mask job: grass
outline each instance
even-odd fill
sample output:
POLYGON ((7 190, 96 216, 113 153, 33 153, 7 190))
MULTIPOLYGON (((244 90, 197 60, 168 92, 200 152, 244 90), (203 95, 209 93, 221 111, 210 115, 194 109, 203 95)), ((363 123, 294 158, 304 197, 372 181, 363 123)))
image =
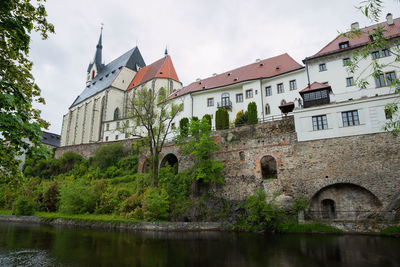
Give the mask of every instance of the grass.
POLYGON ((400 226, 390 226, 386 228, 381 231, 380 234, 385 235, 400 235, 400 226))
POLYGON ((292 222, 294 223, 286 223, 281 225, 279 230, 284 233, 341 233, 342 231, 341 229, 320 223, 315 223, 299 224, 296 222, 292 222))
POLYGON ((12 215, 12 211, 10 210, 0 210, 0 215, 12 215))

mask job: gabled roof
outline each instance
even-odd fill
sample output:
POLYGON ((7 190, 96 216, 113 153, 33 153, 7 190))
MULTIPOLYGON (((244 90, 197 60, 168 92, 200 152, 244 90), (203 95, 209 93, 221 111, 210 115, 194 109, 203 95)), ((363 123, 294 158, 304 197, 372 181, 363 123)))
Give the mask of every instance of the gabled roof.
POLYGON ((137 71, 137 66, 144 67, 145 65, 144 61, 138 48, 135 47, 103 67, 94 78, 90 83, 84 90, 76 99, 71 106, 72 107, 78 104, 92 96, 108 88, 121 71, 122 67, 126 67, 135 71, 137 71))
POLYGON ((298 63, 286 53, 281 55, 273 57, 231 70, 218 75, 194 82, 184 87, 180 90, 172 94, 169 98, 174 98, 183 95, 194 92, 216 88, 256 79, 265 78, 269 78, 292 71, 304 68, 303 66, 298 63))
POLYGON ((393 19, 393 25, 388 25, 386 21, 378 24, 373 25, 360 29, 360 34, 359 38, 356 37, 351 39, 349 38, 344 38, 340 35, 338 36, 323 48, 319 52, 312 56, 305 59, 306 60, 315 58, 335 53, 340 51, 344 51, 349 50, 366 45, 371 41, 370 37, 368 33, 370 33, 378 26, 384 27, 385 32, 384 33, 384 38, 388 39, 400 36, 400 18, 393 19), (347 41, 349 42, 349 47, 344 49, 339 49, 339 44, 347 41))
POLYGON ((169 78, 179 82, 179 79, 176 72, 171 59, 169 55, 166 56, 147 66, 140 69, 131 82, 127 90, 129 90, 142 84, 154 78, 169 78))
POLYGON ((299 93, 303 93, 308 92, 315 91, 323 89, 331 89, 331 87, 330 85, 317 82, 313 82, 313 83, 300 91, 299 92, 299 93))

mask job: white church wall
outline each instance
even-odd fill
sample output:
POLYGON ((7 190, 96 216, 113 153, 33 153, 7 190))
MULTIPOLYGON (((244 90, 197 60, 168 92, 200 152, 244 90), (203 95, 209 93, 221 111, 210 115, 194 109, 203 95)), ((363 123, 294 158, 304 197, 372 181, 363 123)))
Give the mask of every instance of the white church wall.
POLYGON ((136 74, 136 72, 126 67, 122 67, 122 68, 117 76, 112 83, 111 86, 122 90, 126 90, 128 87, 131 81, 132 81, 136 74))

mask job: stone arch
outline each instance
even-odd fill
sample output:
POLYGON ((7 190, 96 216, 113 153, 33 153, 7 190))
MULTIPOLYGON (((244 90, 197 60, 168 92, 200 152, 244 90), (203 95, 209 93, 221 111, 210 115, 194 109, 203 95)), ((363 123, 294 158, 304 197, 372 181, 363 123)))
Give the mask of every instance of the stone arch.
POLYGON ((165 155, 161 161, 160 166, 160 168, 163 168, 167 166, 167 164, 173 168, 175 174, 178 173, 178 159, 176 155, 172 153, 169 153, 165 155))
POLYGON ((369 190, 361 186, 351 183, 336 183, 324 187, 317 191, 312 197, 310 201, 308 214, 313 219, 321 218, 326 219, 353 220, 364 219, 376 216, 381 208, 382 204, 378 198, 369 190))
POLYGON ((277 177, 277 162, 275 158, 273 156, 269 155, 264 155, 260 160, 261 175, 263 179, 276 179, 277 177))

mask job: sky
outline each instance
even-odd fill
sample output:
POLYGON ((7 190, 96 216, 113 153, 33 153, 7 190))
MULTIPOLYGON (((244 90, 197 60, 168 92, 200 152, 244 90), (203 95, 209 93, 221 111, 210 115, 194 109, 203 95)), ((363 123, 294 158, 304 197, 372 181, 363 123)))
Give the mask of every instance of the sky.
MULTIPOLYGON (((281 0, 277 1, 265 0, 162 0, 141 1, 131 0, 70 0, 66 1, 48 0, 46 6, 49 21, 54 24, 56 33, 43 41, 37 33, 32 34, 30 57, 34 64, 33 72, 36 82, 42 90, 42 95, 46 101, 46 105, 36 105, 42 112, 42 118, 51 123, 48 131, 60 134, 62 126, 62 116, 68 112, 68 108, 85 87, 87 66, 93 60, 102 22, 104 24, 103 35, 103 60, 106 64, 137 45, 146 63, 150 64, 164 56, 164 51, 167 47, 180 80, 185 86, 199 78, 204 78, 255 62, 256 59, 263 59, 287 53, 301 64, 303 59, 316 53, 340 33, 348 30, 352 22, 359 22, 361 28, 371 24, 355 7, 362 1, 345 0, 281 0)), ((381 21, 385 21, 386 14, 390 12, 394 18, 400 17, 400 3, 396 0, 385 0, 381 21)))

